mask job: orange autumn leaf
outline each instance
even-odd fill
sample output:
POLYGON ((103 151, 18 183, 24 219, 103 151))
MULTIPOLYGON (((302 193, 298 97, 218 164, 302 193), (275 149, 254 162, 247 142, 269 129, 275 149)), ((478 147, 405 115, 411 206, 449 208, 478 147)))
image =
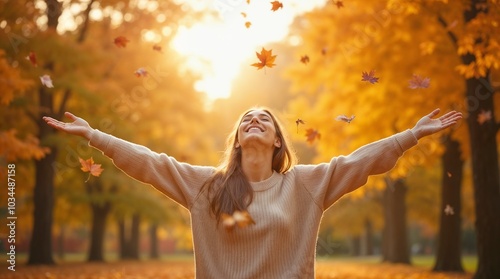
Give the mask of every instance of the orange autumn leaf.
POLYGON ((307 64, 310 60, 308 56, 309 55, 306 55, 302 56, 300 60, 303 64, 307 64))
POLYGON ((91 175, 97 177, 102 173, 103 169, 101 168, 101 164, 95 164, 93 159, 92 157, 89 159, 85 160, 79 157, 79 161, 82 167, 81 168, 82 171, 85 172, 89 172, 89 177, 86 182, 89 180, 90 176, 91 175))
POLYGON ((341 8, 344 7, 343 2, 341 1, 332 1, 333 4, 336 5, 339 10, 341 8))
POLYGON ((153 51, 154 50, 158 52, 162 53, 162 47, 158 45, 154 45, 153 47, 153 51))
POLYGON ((283 4, 281 2, 277 1, 269 2, 273 5, 272 6, 271 10, 273 11, 277 11, 279 8, 283 8, 283 4))
POLYGON ((310 128, 306 130, 306 134, 307 142, 311 143, 311 144, 317 139, 319 140, 321 136, 318 130, 310 128))
POLYGON ((125 48, 127 44, 129 41, 126 37, 122 36, 119 36, 114 39, 114 43, 117 47, 121 47, 125 48))
POLYGON ((245 26, 246 28, 250 28, 251 24, 250 20, 249 22, 248 20, 246 23, 245 21, 245 26))
POLYGON ((477 117, 477 120, 480 125, 482 125, 486 122, 491 120, 492 118, 492 114, 490 110, 487 111, 481 110, 477 117))
POLYGON ((222 223, 225 229, 229 231, 232 231, 235 226, 239 226, 237 227, 242 228, 249 226, 247 225, 255 224, 255 222, 247 211, 241 211, 235 210, 232 215, 226 214, 228 213, 224 213, 221 215, 222 221, 222 223))
POLYGON ((274 62, 277 55, 272 55, 272 49, 268 51, 263 48, 262 49, 260 53, 256 52, 256 55, 260 62, 251 64, 251 66, 257 67, 258 69, 262 69, 263 67, 267 67, 271 68, 276 65, 274 62))

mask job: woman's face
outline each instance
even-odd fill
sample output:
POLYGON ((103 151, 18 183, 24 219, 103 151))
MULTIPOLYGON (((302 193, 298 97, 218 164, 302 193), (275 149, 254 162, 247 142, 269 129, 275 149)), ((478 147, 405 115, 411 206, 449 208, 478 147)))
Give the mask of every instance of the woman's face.
POLYGON ((282 144, 278 136, 277 138, 275 124, 270 114, 264 110, 258 109, 257 110, 253 110, 244 115, 240 123, 238 131, 238 143, 241 147, 245 147, 249 144, 260 144, 265 146, 274 147, 278 147, 282 144))

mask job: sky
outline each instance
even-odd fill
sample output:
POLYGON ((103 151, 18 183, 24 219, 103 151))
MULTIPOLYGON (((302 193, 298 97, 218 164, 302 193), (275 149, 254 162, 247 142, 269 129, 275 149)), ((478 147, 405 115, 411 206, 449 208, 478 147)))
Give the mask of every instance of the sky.
POLYGON ((287 36, 289 27, 296 16, 324 4, 326 0, 282 0, 283 7, 273 12, 271 1, 251 0, 249 4, 246 0, 214 0, 208 1, 186 0, 181 2, 190 4, 193 8, 199 10, 214 11, 219 16, 196 23, 190 27, 181 26, 171 45, 178 52, 188 58, 187 67, 200 74, 202 78, 194 84, 196 90, 206 93, 209 99, 225 98, 230 96, 232 82, 238 75, 242 66, 243 61, 248 61, 249 57, 255 57, 255 62, 259 62, 255 53, 270 43, 282 40, 287 36), (249 28, 244 25, 248 20, 251 24, 249 28))

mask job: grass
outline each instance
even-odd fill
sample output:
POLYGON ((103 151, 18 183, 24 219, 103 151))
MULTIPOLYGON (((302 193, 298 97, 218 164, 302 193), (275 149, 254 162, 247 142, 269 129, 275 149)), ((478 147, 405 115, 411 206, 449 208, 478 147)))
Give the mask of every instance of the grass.
MULTIPOLYGON (((364 264, 362 263, 373 264, 377 264, 382 262, 381 256, 377 255, 377 256, 350 257, 345 256, 333 257, 319 257, 318 262, 322 261, 341 262, 346 262, 364 264)), ((434 255, 420 255, 416 256, 411 256, 411 265, 424 268, 431 270, 434 265, 436 260, 434 255)), ((472 273, 476 271, 477 265, 477 256, 473 255, 462 256, 462 265, 465 271, 472 273)))

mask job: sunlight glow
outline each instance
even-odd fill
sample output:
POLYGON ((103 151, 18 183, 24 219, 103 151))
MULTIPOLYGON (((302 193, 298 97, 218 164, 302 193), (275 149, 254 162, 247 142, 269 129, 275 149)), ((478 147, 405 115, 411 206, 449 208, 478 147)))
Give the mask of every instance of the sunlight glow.
MULTIPOLYGON (((210 99, 227 98, 231 93, 231 83, 238 75, 241 67, 248 66, 242 63, 255 55, 256 50, 260 52, 261 48, 272 42, 276 42, 284 39, 288 33, 288 29, 295 16, 325 3, 325 0, 298 0, 282 1, 284 7, 275 12, 271 11, 270 1, 252 1, 248 5, 245 0, 233 1, 214 0, 209 8, 219 13, 219 18, 196 23, 190 28, 181 25, 171 46, 181 54, 187 56, 191 61, 188 65, 196 66, 189 69, 202 74, 202 79, 196 83, 195 89, 206 93, 210 99), (251 22, 251 28, 244 27, 246 20, 251 22), (194 63, 192 59, 197 59, 200 63, 194 63), (206 67, 199 66, 206 63, 206 67), (240 13, 246 13, 246 17, 240 13)), ((200 2, 194 0, 185 2, 199 8, 200 2)), ((275 63, 279 63, 279 55, 275 63)))

